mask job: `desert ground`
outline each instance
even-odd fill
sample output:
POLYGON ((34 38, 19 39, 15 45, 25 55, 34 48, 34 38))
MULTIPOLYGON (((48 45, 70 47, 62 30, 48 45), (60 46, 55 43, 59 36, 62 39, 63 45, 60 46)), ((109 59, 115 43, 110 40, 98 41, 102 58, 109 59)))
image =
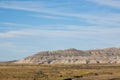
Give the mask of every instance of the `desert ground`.
POLYGON ((71 65, 56 65, 58 64, 52 65, 35 64, 18 64, 4 63, 0 63, 0 80, 120 80, 120 64, 87 64, 71 65))

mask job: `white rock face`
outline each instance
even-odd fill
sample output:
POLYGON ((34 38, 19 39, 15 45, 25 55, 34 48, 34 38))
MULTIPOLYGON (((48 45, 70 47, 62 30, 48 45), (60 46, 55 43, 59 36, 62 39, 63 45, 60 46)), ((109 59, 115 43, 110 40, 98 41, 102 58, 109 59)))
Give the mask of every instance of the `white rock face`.
POLYGON ((40 52, 34 55, 21 60, 14 62, 17 63, 30 63, 45 64, 93 64, 108 63, 120 63, 120 48, 107 48, 105 49, 89 50, 84 51, 84 50, 69 49, 65 50, 52 51, 48 51, 40 52))

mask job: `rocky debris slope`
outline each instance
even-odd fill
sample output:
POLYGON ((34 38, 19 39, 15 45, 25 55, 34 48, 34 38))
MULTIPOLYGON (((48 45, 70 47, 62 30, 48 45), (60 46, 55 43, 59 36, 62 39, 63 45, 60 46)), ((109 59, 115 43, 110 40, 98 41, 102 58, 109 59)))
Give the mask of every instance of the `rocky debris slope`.
POLYGON ((98 63, 96 64, 101 63, 120 63, 120 48, 106 48, 104 49, 89 50, 85 50, 69 49, 64 50, 50 51, 38 52, 38 53, 32 56, 30 56, 21 60, 16 61, 15 63, 31 63, 46 64, 85 64, 98 63))

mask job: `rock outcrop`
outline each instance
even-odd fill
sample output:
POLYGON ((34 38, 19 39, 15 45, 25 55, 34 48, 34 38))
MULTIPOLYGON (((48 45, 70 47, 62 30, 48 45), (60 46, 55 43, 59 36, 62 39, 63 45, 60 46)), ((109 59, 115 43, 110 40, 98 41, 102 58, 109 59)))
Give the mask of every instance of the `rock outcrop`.
POLYGON ((120 63, 120 48, 107 48, 103 49, 87 50, 79 50, 75 49, 71 48, 73 49, 60 50, 54 51, 49 51, 39 52, 36 54, 32 56, 30 56, 21 60, 16 61, 15 63, 30 63, 45 64, 89 64, 96 63, 94 64, 105 63, 120 63))

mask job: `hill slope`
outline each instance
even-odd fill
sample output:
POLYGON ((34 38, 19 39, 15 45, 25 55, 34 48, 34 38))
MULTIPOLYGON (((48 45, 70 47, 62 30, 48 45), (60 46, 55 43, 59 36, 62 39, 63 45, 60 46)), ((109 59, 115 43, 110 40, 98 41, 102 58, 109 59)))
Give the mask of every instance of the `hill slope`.
POLYGON ((38 53, 32 56, 30 56, 21 60, 19 60, 16 62, 14 63, 32 63, 47 64, 85 64, 98 63, 96 64, 101 63, 120 63, 120 48, 107 48, 103 49, 89 50, 85 50, 69 49, 64 50, 50 51, 38 52, 38 53))

